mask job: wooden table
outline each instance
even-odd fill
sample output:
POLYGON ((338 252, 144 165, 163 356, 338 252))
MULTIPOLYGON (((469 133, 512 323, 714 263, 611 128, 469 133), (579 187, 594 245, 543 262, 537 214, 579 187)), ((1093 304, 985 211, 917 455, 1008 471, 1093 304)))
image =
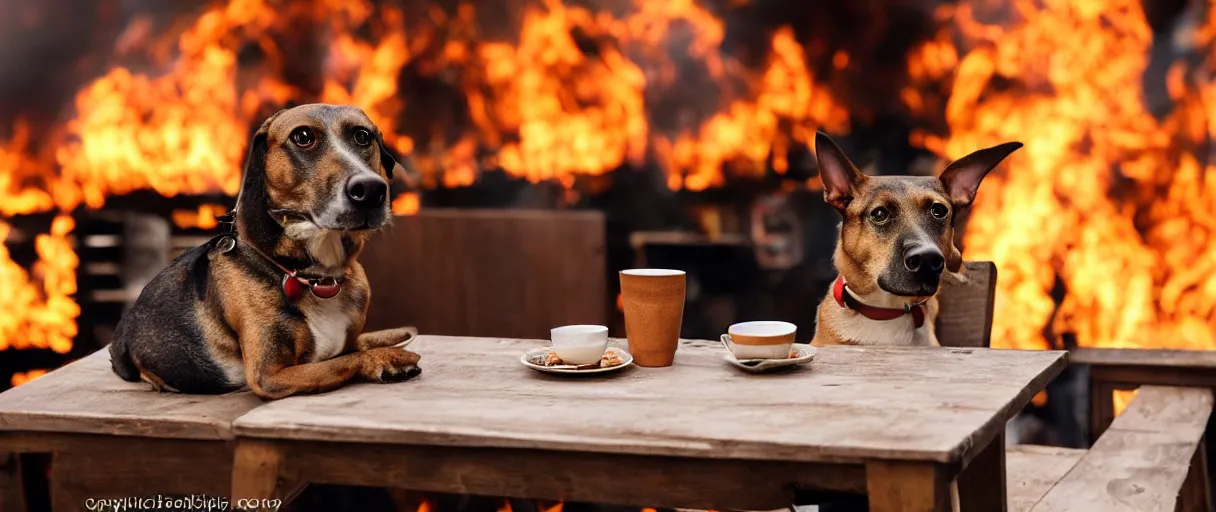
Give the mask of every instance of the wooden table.
POLYGON ((1064 352, 960 349, 820 347, 816 360, 805 368, 782 374, 748 375, 727 365, 717 342, 683 341, 672 368, 628 368, 618 373, 575 378, 538 373, 519 364, 519 355, 545 341, 423 336, 410 347, 422 355, 422 376, 401 384, 357 384, 328 394, 287 398, 255 409, 233 423, 237 439, 232 488, 236 498, 273 497, 279 481, 301 481, 394 487, 425 491, 644 506, 761 509, 788 506, 794 488, 867 493, 874 511, 937 511, 949 506, 950 484, 957 477, 963 508, 989 511, 1005 509, 1003 425, 1067 365, 1064 352))
MULTIPOLYGON (((51 497, 54 510, 84 510, 87 499, 145 497, 161 494, 206 495, 219 500, 229 496, 232 462, 232 420, 263 403, 248 391, 213 397, 152 392, 148 384, 124 382, 112 372, 108 350, 104 349, 23 385, 0 393, 0 455, 19 453, 51 453, 51 497)), ((19 468, 9 467, 14 474, 5 475, 0 493, 7 501, 0 502, 2 510, 21 510, 20 497, 14 491, 20 487, 19 468)))

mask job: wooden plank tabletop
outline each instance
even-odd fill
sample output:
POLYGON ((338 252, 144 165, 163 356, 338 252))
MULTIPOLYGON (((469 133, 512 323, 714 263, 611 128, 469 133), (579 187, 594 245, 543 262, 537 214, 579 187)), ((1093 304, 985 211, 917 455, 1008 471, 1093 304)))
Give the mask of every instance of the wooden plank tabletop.
POLYGON ((233 423, 237 436, 320 441, 541 449, 548 450, 719 458, 855 462, 872 459, 956 462, 972 455, 971 448, 991 441, 1011 417, 1067 365, 1065 352, 961 349, 831 347, 818 349, 816 360, 804 368, 778 374, 754 375, 741 372, 722 361, 726 351, 716 342, 683 340, 672 368, 631 368, 598 376, 543 375, 520 364, 520 354, 548 342, 533 340, 423 336, 409 347, 422 356, 420 378, 397 384, 356 384, 328 394, 286 398, 253 410, 233 423))
POLYGON ((231 424, 234 419, 263 403, 260 399, 248 392, 211 396, 153 392, 148 384, 126 382, 112 372, 108 349, 104 349, 20 386, 0 393, 0 431, 55 432, 141 436, 164 438, 209 440, 232 438, 231 424))

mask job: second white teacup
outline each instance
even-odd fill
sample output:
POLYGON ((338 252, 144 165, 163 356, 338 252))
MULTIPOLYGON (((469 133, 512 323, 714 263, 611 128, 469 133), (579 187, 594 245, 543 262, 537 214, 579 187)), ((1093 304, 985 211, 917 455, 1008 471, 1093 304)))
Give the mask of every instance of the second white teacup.
POLYGON ((608 331, 607 327, 596 325, 570 325, 551 329, 551 338, 553 350, 562 361, 568 364, 578 365, 595 363, 599 361, 607 349, 608 331))
POLYGON ((736 359, 786 359, 795 340, 796 326, 792 323, 777 321, 753 321, 733 324, 728 329, 728 334, 723 335, 723 339, 727 344, 736 359))

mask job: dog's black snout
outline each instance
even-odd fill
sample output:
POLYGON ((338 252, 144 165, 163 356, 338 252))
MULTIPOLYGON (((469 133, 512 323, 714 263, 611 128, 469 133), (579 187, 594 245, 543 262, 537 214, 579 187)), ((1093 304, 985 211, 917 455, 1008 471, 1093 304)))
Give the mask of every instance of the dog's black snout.
POLYGON ((388 191, 388 186, 386 182, 378 176, 367 174, 353 176, 348 182, 346 188, 346 193, 349 198, 356 206, 365 207, 380 206, 385 202, 388 191))
POLYGON ((904 265, 909 271, 916 272, 927 271, 936 273, 941 271, 944 266, 944 256, 936 247, 923 245, 910 248, 905 252, 904 259, 904 265))

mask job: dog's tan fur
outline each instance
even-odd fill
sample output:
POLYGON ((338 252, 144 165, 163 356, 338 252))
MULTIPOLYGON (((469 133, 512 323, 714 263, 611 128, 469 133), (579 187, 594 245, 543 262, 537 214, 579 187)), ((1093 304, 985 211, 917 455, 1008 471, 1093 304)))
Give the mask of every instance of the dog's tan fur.
POLYGON ((863 174, 828 136, 821 133, 816 137, 816 153, 824 186, 825 200, 841 214, 840 236, 834 256, 834 264, 847 283, 849 291, 864 304, 885 308, 897 308, 924 303, 925 323, 916 329, 912 316, 908 314, 892 320, 874 320, 839 305, 829 291, 819 307, 813 345, 861 345, 940 346, 933 326, 938 310, 936 291, 942 272, 925 282, 913 281, 899 273, 908 244, 935 248, 944 260, 944 278, 963 280, 962 256, 954 241, 954 222, 961 211, 970 206, 983 177, 1022 144, 1009 143, 977 151, 950 164, 939 177, 870 177, 863 174), (892 284, 917 289, 917 293, 894 293, 892 284), (880 223, 872 216, 878 207, 888 212, 880 223), (947 213, 939 219, 934 211, 947 213))
POLYGON ((263 123, 253 138, 235 216, 236 246, 227 252, 214 243, 190 250, 148 284, 132 309, 121 320, 111 351, 116 373, 128 380, 145 380, 157 389, 197 393, 218 393, 246 387, 265 399, 332 390, 356 378, 382 382, 403 380, 418 374, 419 355, 394 346, 414 339, 417 330, 408 327, 369 333, 362 333, 371 294, 369 283, 357 259, 371 233, 390 220, 386 189, 394 169, 401 172, 369 118, 357 108, 315 104, 278 112, 263 123), (305 290, 299 300, 289 301, 281 286, 285 273, 266 258, 306 276, 342 278, 340 294, 324 300, 305 290), (351 203, 349 185, 357 177, 382 188, 374 198, 351 203), (314 133, 315 145, 300 144, 292 135, 305 127, 314 133))

